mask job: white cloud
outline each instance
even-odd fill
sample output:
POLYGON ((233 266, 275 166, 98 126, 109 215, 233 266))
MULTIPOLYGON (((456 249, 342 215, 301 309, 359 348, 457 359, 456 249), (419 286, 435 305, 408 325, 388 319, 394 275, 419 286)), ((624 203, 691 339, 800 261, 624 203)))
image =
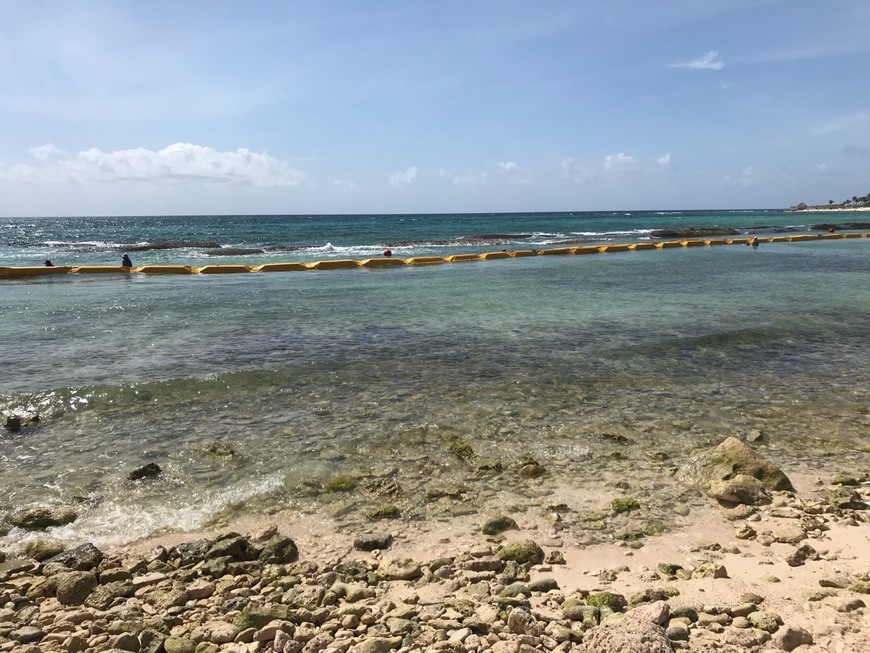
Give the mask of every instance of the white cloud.
POLYGON ((813 128, 810 130, 813 135, 822 136, 838 132, 847 131, 851 131, 857 128, 861 129, 862 134, 865 130, 864 127, 870 127, 870 112, 860 112, 847 115, 839 116, 813 128))
POLYGON ((753 166, 748 166, 742 170, 739 175, 735 177, 731 176, 726 176, 723 181, 728 185, 736 185, 742 187, 748 187, 758 185, 763 179, 763 175, 753 168, 753 166))
POLYGON ((720 70, 724 67, 724 63, 719 60, 719 53, 715 49, 707 52, 699 59, 682 63, 670 64, 670 67, 679 68, 686 68, 698 70, 720 70))
POLYGON ((563 178, 574 183, 583 184, 590 182, 593 176, 586 166, 572 158, 566 158, 559 163, 563 178))
POLYGON ((668 153, 656 158, 656 162, 659 166, 667 168, 670 167, 671 161, 671 155, 668 153))
POLYGON ((532 171, 519 165, 513 161, 497 161, 495 165, 496 170, 504 179, 507 183, 514 184, 529 184, 533 182, 534 178, 532 171))
POLYGON ((209 147, 185 143, 176 143, 158 151, 140 148, 107 152, 93 147, 72 156, 50 144, 31 149, 30 153, 38 163, 34 165, 24 164, 14 165, 5 170, 0 169, 0 178, 51 183, 76 182, 80 183, 130 181, 161 184, 208 183, 263 187, 278 187, 297 186, 306 178, 303 172, 289 168, 287 164, 265 153, 256 153, 244 148, 233 151, 221 152, 209 147))
POLYGON ((603 167, 605 171, 612 172, 624 172, 633 171, 638 169, 638 161, 632 156, 620 152, 618 153, 605 156, 603 162, 603 167))
POLYGON ((356 182, 338 179, 336 179, 331 182, 331 187, 334 191, 339 192, 349 192, 354 190, 357 186, 356 182))
POLYGON ((388 182, 390 186, 406 186, 411 184, 416 178, 418 170, 418 166, 412 166, 403 171, 397 172, 389 176, 388 182))
POLYGON ((488 176, 485 172, 481 173, 474 173, 470 172, 463 174, 455 174, 445 169, 440 169, 439 174, 441 177, 449 180, 456 186, 460 188, 469 189, 481 188, 487 185, 488 176))

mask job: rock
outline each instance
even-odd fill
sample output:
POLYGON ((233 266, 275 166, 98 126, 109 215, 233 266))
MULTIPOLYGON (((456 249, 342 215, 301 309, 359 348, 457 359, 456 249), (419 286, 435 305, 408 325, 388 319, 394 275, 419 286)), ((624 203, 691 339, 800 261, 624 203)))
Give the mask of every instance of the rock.
POLYGON ((622 623, 614 624, 605 624, 593 628, 585 633, 580 650, 590 653, 672 653, 674 649, 663 629, 651 623, 639 621, 629 620, 622 623))
POLYGON ((159 477, 164 471, 155 463, 149 463, 130 472, 127 476, 127 480, 134 481, 145 479, 154 479, 159 477))
POLYGON ((388 562, 380 567, 377 572, 377 578, 380 580, 392 581, 399 580, 414 580, 422 576, 422 569, 420 564, 410 559, 396 559, 388 562))
POLYGON ((254 628, 258 629, 263 627, 273 620, 280 620, 284 621, 289 620, 290 614, 290 608, 285 605, 278 605, 274 604, 264 605, 260 605, 249 603, 242 610, 235 620, 234 625, 241 630, 249 628, 254 628))
POLYGON ((38 561, 43 561, 56 555, 63 552, 66 547, 65 542, 56 538, 40 537, 28 542, 25 547, 25 552, 28 557, 38 561))
POLYGON ((686 626, 679 624, 674 624, 667 627, 666 634, 669 640, 676 641, 687 641, 689 638, 689 631, 686 626))
POLYGON ((852 612, 866 606, 865 602, 859 598, 853 598, 851 599, 845 599, 839 602, 835 605, 835 609, 839 612, 844 613, 852 612))
POLYGON ((590 593, 586 598, 586 604, 600 608, 606 608, 614 612, 620 612, 627 607, 627 602, 624 596, 620 594, 605 591, 605 592, 590 593))
POLYGON ((362 551, 369 551, 387 549, 392 544, 393 538, 391 534, 373 534, 371 535, 366 535, 356 538, 353 542, 353 548, 362 551))
POLYGON ((259 556, 259 561, 268 564, 284 564, 298 561, 298 549, 294 541, 288 537, 279 535, 275 535, 268 540, 259 556))
POLYGON ((552 590, 558 590, 559 588, 558 582, 552 578, 541 578, 532 582, 528 586, 529 590, 533 592, 540 592, 545 593, 552 590))
POLYGON ((540 626, 535 618, 526 610, 519 608, 513 608, 508 616, 507 625, 509 630, 514 633, 537 636, 543 633, 543 627, 540 626))
POLYGON ((197 647, 196 642, 190 639, 170 636, 164 640, 163 645, 166 653, 195 653, 197 647))
POLYGON ((99 566, 103 559, 102 553, 92 544, 87 543, 62 552, 46 560, 46 564, 51 563, 57 563, 76 571, 89 571, 94 569, 99 566))
POLYGON ((634 608, 627 614, 630 618, 656 624, 656 625, 661 626, 667 622, 670 614, 670 608, 667 601, 661 600, 634 608))
POLYGON ((794 567, 803 565, 806 560, 814 560, 818 559, 818 555, 814 548, 808 544, 804 544, 796 549, 788 555, 785 559, 788 565, 794 567))
POLYGON ((50 508, 39 507, 15 511, 6 517, 6 521, 13 526, 26 530, 44 530, 51 527, 61 526, 71 523, 77 519, 78 515, 72 508, 66 507, 50 508))
POLYGON ((677 472, 677 479, 687 485, 705 491, 709 489, 711 482, 731 479, 740 474, 757 478, 768 490, 782 490, 795 491, 792 483, 782 471, 735 437, 730 437, 714 448, 702 450, 691 455, 689 459, 677 472))
POLYGON ((713 498, 730 503, 735 503, 754 506, 758 505, 769 504, 773 498, 761 481, 751 476, 743 474, 738 474, 732 478, 724 480, 714 480, 709 483, 708 492, 713 498))
POLYGON ((97 585, 97 579, 93 574, 85 571, 71 571, 58 574, 51 578, 55 585, 56 597, 59 602, 64 605, 78 605, 83 603, 87 599, 91 592, 97 585))
POLYGON ((540 546, 532 540, 514 540, 508 542, 498 549, 497 554, 501 560, 512 560, 522 564, 540 564, 544 559, 544 553, 540 546))
POLYGON ((728 573, 726 568, 722 565, 712 562, 702 562, 696 566, 692 573, 692 578, 708 578, 719 579, 728 578, 728 573))
POLYGON ((640 505, 638 501, 632 497, 617 497, 611 500, 611 507, 614 513, 620 514, 640 509, 640 505))
POLYGON ((383 637, 368 637, 354 647, 356 653, 389 653, 392 649, 401 647, 402 637, 393 637, 389 638, 383 637))
POLYGON ((191 639, 196 642, 210 642, 216 644, 226 644, 234 641, 239 632, 238 627, 225 621, 213 620, 205 623, 193 631, 191 635, 191 639))
POLYGON ((782 619, 776 614, 764 611, 758 611, 748 615, 748 619, 754 628, 757 628, 772 634, 776 632, 782 624, 782 619))
POLYGON ((778 631, 773 638, 773 643, 776 647, 789 652, 800 646, 813 644, 814 641, 812 635, 806 630, 800 627, 794 626, 786 626, 778 631))
POLYGON ((122 597, 126 598, 132 596, 134 592, 133 584, 129 582, 121 581, 98 585, 93 589, 84 602, 86 606, 93 607, 99 610, 107 610, 115 600, 122 597))
POLYGON ((825 501, 838 509, 860 510, 864 510, 868 509, 868 505, 863 499, 860 493, 847 487, 836 487, 823 493, 825 501))
POLYGON ((205 559, 216 559, 228 557, 237 562, 253 560, 256 557, 248 540, 240 535, 234 533, 230 533, 214 542, 205 555, 205 559))
POLYGON ((776 531, 773 535, 776 542, 788 544, 798 544, 807 538, 806 534, 800 527, 794 526, 796 527, 790 527, 776 531))
POLYGON ((522 466, 519 473, 522 478, 532 479, 533 478, 537 478, 546 474, 546 468, 537 463, 532 462, 522 466))
POLYGON ((745 540, 750 539, 756 536, 757 532, 753 528, 747 524, 742 524, 735 527, 735 538, 745 540))
POLYGON ((511 517, 501 515, 488 519, 482 527, 482 532, 487 535, 496 535, 508 530, 516 530, 519 528, 517 522, 511 517))
POLYGON ((38 627, 26 625, 9 632, 10 639, 17 641, 22 644, 39 641, 44 637, 46 633, 38 627))
POLYGON ((848 589, 853 592, 863 594, 870 594, 870 582, 864 581, 857 581, 849 585, 848 589))

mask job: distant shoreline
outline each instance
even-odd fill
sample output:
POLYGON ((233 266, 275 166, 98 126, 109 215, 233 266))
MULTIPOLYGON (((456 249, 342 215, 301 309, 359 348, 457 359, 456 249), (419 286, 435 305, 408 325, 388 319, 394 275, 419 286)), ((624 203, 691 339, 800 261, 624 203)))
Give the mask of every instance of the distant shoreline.
POLYGON ((821 213, 860 212, 870 212, 870 206, 863 207, 817 207, 795 208, 784 209, 785 212, 796 213, 821 213))

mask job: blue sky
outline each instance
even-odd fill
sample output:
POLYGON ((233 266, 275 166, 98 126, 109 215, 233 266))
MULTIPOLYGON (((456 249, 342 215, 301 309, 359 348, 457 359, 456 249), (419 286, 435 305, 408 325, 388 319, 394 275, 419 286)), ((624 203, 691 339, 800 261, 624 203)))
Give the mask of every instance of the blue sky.
POLYGON ((261 1, 179 0, 0 0, 0 216, 129 214, 441 212, 784 207, 800 202, 819 203, 870 193, 870 5, 866 0, 600 0, 261 1))

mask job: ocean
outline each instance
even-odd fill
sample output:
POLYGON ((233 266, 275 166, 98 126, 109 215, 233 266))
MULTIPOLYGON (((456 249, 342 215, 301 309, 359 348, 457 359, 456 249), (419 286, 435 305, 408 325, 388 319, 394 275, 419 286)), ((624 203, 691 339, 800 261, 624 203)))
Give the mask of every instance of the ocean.
MULTIPOLYGON (((672 470, 689 451, 732 435, 761 437, 763 453, 794 474, 866 470, 870 461, 870 238, 638 251, 588 256, 549 256, 392 268, 224 275, 57 275, 0 281, 0 413, 40 418, 16 433, 0 427, 0 518, 25 507, 69 506, 79 517, 49 532, 71 542, 122 545, 151 536, 230 524, 237 516, 316 514, 364 527, 378 514, 404 521, 440 520, 520 503, 544 504, 562 487, 631 489, 650 503, 643 519, 669 527, 677 503, 692 502, 672 486, 672 470), (127 474, 150 462, 161 466, 161 478, 130 482, 127 474), (533 459, 546 473, 529 479, 517 472, 533 459)), ((126 252, 136 265, 253 263, 379 257, 385 248, 405 257, 651 240, 655 229, 717 226, 761 234, 817 232, 816 225, 861 216, 768 211, 598 212, 592 213, 294 216, 210 216, 0 219, 0 265, 118 265, 126 252)), ((35 535, 7 525, 1 530, 0 549, 13 550, 35 535)))

